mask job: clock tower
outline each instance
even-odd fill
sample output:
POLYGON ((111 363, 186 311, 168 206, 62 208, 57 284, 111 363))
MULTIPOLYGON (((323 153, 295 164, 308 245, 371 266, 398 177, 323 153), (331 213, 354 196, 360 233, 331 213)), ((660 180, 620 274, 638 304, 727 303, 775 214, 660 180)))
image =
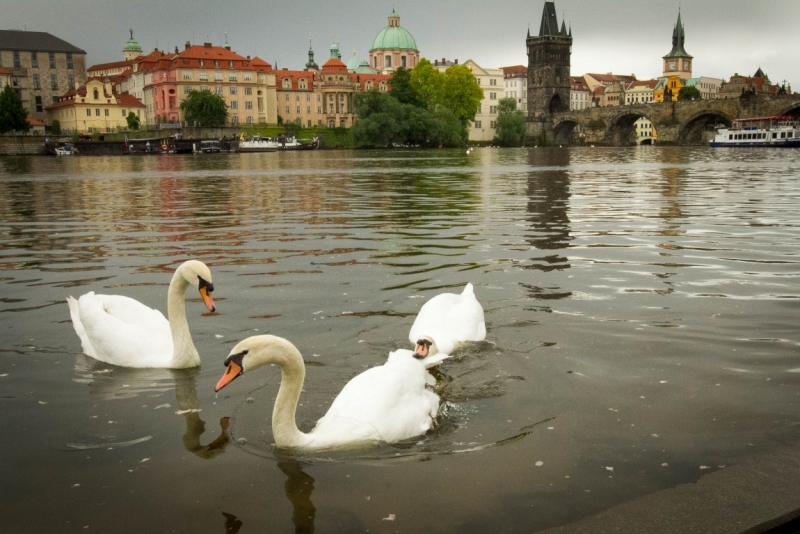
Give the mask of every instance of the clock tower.
POLYGON ((685 34, 679 9, 678 19, 673 31, 672 44, 672 49, 667 55, 663 57, 663 77, 676 76, 684 80, 692 77, 692 70, 691 66, 693 57, 686 52, 684 48, 685 34))

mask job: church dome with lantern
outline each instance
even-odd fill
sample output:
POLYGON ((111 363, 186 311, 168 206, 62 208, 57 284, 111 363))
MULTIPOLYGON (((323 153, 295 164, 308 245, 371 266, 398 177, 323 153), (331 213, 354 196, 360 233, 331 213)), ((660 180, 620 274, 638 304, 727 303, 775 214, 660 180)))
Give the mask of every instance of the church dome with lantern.
POLYGON ((416 66, 420 56, 415 39, 410 32, 400 25, 400 16, 393 10, 388 19, 388 25, 379 32, 375 38, 369 54, 370 58, 369 62, 371 67, 384 74, 389 74, 401 66, 410 69, 416 66))

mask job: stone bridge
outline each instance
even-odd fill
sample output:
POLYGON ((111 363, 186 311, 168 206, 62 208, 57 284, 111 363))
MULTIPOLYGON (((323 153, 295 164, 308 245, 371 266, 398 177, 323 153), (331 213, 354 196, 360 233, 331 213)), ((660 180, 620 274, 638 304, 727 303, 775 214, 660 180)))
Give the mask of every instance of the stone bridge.
POLYGON ((580 142, 602 145, 617 146, 632 145, 636 143, 634 124, 639 118, 645 118, 653 124, 659 144, 704 144, 713 136, 714 126, 721 123, 730 124, 734 119, 781 115, 800 117, 800 94, 770 96, 748 96, 732 99, 701 100, 588 108, 580 111, 558 112, 528 120, 527 133, 531 144, 574 144, 580 142))

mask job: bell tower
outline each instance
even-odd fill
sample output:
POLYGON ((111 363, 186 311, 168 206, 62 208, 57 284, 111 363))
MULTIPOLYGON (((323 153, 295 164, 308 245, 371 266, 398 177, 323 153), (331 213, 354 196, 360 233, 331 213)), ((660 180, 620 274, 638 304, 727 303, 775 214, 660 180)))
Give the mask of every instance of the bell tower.
POLYGON ((663 77, 676 76, 682 79, 688 79, 692 77, 692 70, 691 65, 693 57, 686 52, 684 48, 685 34, 684 27, 681 20, 681 14, 679 9, 678 19, 673 31, 672 44, 672 49, 667 55, 663 57, 663 77))
POLYGON ((559 29, 555 5, 552 0, 545 0, 538 36, 531 36, 529 29, 526 40, 528 60, 528 121, 541 120, 553 113, 570 110, 570 73, 572 41, 571 28, 568 32, 564 20, 559 29))

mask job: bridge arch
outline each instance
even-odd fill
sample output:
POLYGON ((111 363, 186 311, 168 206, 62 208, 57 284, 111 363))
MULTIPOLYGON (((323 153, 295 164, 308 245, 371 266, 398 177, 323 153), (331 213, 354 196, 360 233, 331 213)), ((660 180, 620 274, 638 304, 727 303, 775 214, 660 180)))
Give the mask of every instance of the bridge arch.
POLYGON ((783 109, 778 115, 786 115, 794 117, 796 119, 800 119, 800 101, 793 103, 789 106, 783 109))
POLYGON ((580 127, 580 123, 574 120, 566 119, 554 125, 554 144, 577 144, 577 135, 581 129, 580 127))
POLYGON ((643 110, 627 109, 622 112, 611 119, 610 123, 606 129, 604 142, 608 145, 615 146, 623 146, 639 144, 639 139, 635 127, 636 120, 643 118, 651 122, 655 131, 656 129, 656 124, 643 110))
POLYGON ((677 139, 680 144, 707 144, 719 124, 731 125, 734 117, 730 117, 727 113, 712 109, 705 109, 693 115, 680 126, 677 139))

